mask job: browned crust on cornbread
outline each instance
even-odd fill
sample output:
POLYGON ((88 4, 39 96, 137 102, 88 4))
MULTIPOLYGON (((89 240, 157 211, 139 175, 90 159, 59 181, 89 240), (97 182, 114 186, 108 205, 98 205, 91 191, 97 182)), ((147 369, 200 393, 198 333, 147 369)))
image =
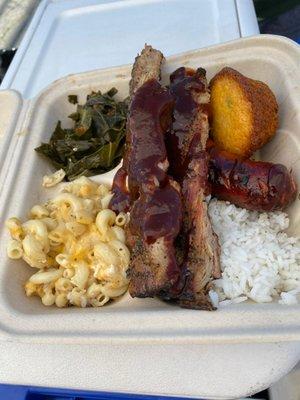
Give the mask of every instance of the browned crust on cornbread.
POLYGON ((251 147, 245 152, 244 156, 249 157, 271 139, 275 133, 278 126, 278 105, 275 96, 269 87, 264 83, 260 81, 254 80, 243 75, 237 71, 229 67, 225 67, 218 73, 214 76, 210 83, 211 90, 216 81, 224 77, 231 79, 238 83, 244 94, 246 99, 250 104, 252 111, 252 131, 250 136, 251 138, 251 147))

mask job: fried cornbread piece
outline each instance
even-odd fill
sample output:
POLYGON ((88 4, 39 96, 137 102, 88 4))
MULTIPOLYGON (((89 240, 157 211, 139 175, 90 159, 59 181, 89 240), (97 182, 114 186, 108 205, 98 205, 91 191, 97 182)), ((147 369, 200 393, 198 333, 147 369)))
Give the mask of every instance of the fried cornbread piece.
POLYGON ((265 83, 248 78, 232 68, 226 67, 216 74, 210 83, 211 97, 212 124, 211 128, 213 140, 219 148, 233 153, 243 157, 249 157, 271 139, 275 133, 278 125, 278 105, 275 97, 272 91, 265 83))

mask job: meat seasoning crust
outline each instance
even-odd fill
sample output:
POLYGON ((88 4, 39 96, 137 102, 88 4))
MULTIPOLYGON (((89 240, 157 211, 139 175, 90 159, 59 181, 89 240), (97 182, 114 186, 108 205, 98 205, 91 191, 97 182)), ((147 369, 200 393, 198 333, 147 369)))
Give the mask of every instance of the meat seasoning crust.
POLYGON ((158 50, 154 49, 149 45, 145 45, 144 49, 140 52, 142 53, 136 57, 131 74, 132 78, 129 84, 129 89, 130 97, 132 97, 136 90, 149 80, 154 79, 160 80, 161 65, 164 59, 163 54, 158 50))

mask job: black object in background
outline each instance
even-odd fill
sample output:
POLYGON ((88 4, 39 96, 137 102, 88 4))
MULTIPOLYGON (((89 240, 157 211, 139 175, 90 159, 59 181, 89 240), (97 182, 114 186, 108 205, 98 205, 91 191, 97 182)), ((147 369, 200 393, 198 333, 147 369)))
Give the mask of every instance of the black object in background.
POLYGON ((16 50, 15 48, 8 50, 0 50, 0 83, 1 83, 8 68, 15 54, 16 50))
POLYGON ((268 19, 277 17, 277 16, 286 12, 299 5, 300 1, 298 0, 254 0, 255 9, 257 17, 259 22, 268 19))
POLYGON ((300 0, 254 0, 255 8, 261 33, 276 34, 288 37, 299 42, 300 38, 300 0))
POLYGON ((264 390, 264 391, 258 393, 250 397, 249 400, 253 399, 254 400, 269 400, 269 397, 268 390, 264 390))

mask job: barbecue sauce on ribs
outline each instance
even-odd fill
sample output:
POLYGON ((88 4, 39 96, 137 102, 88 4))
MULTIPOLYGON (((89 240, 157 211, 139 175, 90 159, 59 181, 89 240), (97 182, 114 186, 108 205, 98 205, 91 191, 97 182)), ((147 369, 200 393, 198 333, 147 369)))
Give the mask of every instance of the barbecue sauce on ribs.
POLYGON ((149 297, 156 296, 174 300, 183 307, 202 309, 213 309, 207 294, 207 285, 218 266, 218 243, 211 228, 207 212, 207 206, 203 204, 207 178, 207 159, 205 149, 208 132, 209 95, 207 88, 204 69, 195 70, 180 68, 171 75, 170 91, 158 83, 162 54, 147 45, 138 58, 137 56, 133 69, 130 87, 131 103, 127 124, 126 146, 123 166, 115 176, 113 187, 114 196, 110 204, 112 209, 118 212, 132 210, 127 233, 127 241, 131 249, 131 261, 129 271, 130 282, 129 291, 132 297, 149 297), (172 166, 169 170, 168 158, 172 166))
POLYGON ((219 252, 219 246, 217 237, 212 229, 208 214, 205 200, 208 184, 208 156, 205 150, 208 137, 209 126, 208 122, 209 106, 209 94, 204 70, 200 68, 196 70, 182 68, 176 70, 170 77, 170 91, 175 101, 172 127, 165 137, 170 164, 169 173, 181 183, 183 210, 183 224, 176 243, 177 258, 180 262, 181 273, 177 281, 168 292, 161 293, 162 298, 174 300, 183 307, 189 308, 210 310, 214 309, 208 296, 209 284, 212 278, 220 277, 219 252))
POLYGON ((200 94, 205 95, 206 89, 204 82, 205 76, 205 70, 201 68, 196 70, 180 67, 170 75, 170 92, 174 98, 175 102, 174 108, 172 129, 166 134, 166 144, 170 165, 169 172, 177 181, 182 181, 185 175, 190 161, 194 154, 196 154, 201 144, 201 129, 194 129, 191 133, 191 124, 194 122, 201 111, 208 113, 209 104, 200 104, 196 97, 200 94))
POLYGON ((130 160, 128 163, 128 178, 129 188, 132 198, 136 198, 136 194, 142 185, 158 187, 167 183, 168 179, 166 171, 168 165, 167 156, 164 140, 164 135, 166 131, 170 126, 173 106, 173 99, 168 90, 161 87, 157 80, 149 80, 136 92, 131 104, 128 122, 128 128, 130 132, 130 160))
POLYGON ((127 124, 128 134, 127 146, 129 154, 124 158, 128 174, 128 184, 132 204, 129 231, 132 253, 129 271, 130 280, 129 291, 133 297, 150 297, 156 295, 163 290, 167 290, 178 278, 180 271, 175 255, 174 241, 180 230, 182 222, 182 210, 180 192, 177 184, 167 174, 168 162, 164 140, 164 136, 172 121, 173 99, 168 90, 160 85, 157 80, 151 79, 144 83, 135 93, 132 100, 127 124))
POLYGON ((127 171, 123 165, 117 172, 114 177, 112 189, 114 195, 110 202, 110 207, 113 211, 118 212, 130 212, 131 203, 129 190, 127 188, 127 171))

